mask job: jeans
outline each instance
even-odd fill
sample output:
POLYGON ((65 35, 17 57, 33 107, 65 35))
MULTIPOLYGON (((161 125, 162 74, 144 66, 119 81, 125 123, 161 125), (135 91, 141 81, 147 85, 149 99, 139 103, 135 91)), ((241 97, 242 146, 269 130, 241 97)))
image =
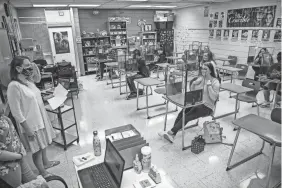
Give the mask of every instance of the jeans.
POLYGON ((9 173, 2 177, 0 177, 1 178, 8 184, 13 187, 17 187, 21 185, 22 184, 29 182, 37 178, 29 166, 25 158, 27 157, 25 156, 20 162, 19 166, 15 171, 11 169, 10 171, 9 169, 9 173))
POLYGON ((135 74, 135 75, 127 77, 127 83, 130 90, 130 93, 137 93, 135 83, 134 85, 134 80, 137 79, 144 78, 144 76, 140 74, 135 74))
MULTIPOLYGON (((204 117, 210 115, 212 113, 212 109, 211 109, 207 107, 203 104, 199 105, 185 109, 185 125, 190 121, 197 119, 201 117, 204 117)), ((182 129, 182 118, 183 108, 180 113, 178 115, 175 121, 174 126, 171 130, 175 136, 179 130, 182 129)))
MULTIPOLYGON (((265 101, 269 102, 270 100, 270 91, 272 90, 276 90, 277 84, 278 83, 276 83, 269 82, 265 84, 263 88, 265 90, 263 90, 265 101)), ((280 90, 280 85, 278 89, 280 90)))

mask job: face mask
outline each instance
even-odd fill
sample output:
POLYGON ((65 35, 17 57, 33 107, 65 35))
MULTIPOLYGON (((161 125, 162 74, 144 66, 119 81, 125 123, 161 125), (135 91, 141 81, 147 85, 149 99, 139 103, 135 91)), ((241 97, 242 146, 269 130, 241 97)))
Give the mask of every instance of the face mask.
POLYGON ((33 69, 29 67, 27 68, 23 68, 22 72, 21 72, 24 76, 29 77, 32 75, 33 71, 33 69))

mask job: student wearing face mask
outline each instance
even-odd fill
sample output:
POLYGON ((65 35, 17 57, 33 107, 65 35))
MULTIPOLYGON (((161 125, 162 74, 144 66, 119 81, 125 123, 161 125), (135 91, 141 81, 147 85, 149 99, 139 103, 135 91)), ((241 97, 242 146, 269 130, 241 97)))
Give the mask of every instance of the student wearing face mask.
MULTIPOLYGON (((185 108, 185 125, 190 121, 203 117, 210 115, 215 109, 215 102, 218 98, 220 87, 220 83, 217 75, 216 74, 216 68, 215 68, 213 63, 209 62, 205 62, 201 68, 201 78, 195 81, 191 84, 191 90, 202 89, 203 87, 203 104, 194 106, 189 108, 185 108)), ((178 131, 182 129, 182 119, 183 109, 178 115, 175 121, 173 128, 169 131, 167 132, 163 132, 159 133, 159 136, 163 137, 167 140, 173 143, 175 137, 178 131)))
POLYGON ((33 74, 33 68, 29 60, 25 58, 21 57, 15 57, 12 61, 10 71, 11 83, 9 84, 7 93, 8 101, 12 114, 16 121, 22 143, 23 143, 27 151, 32 152, 33 156, 33 161, 39 172, 44 178, 50 175, 52 175, 45 170, 48 168, 58 165, 60 161, 48 161, 46 149, 48 145, 52 143, 52 139, 55 138, 55 133, 44 106, 40 90, 38 89, 30 78, 33 74))

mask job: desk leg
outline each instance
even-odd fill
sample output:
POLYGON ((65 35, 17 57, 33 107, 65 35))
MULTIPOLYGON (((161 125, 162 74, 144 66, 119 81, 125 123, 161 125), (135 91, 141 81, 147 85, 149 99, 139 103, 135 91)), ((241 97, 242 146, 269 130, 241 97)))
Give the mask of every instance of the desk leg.
POLYGON ((276 89, 274 99, 272 110, 274 109, 277 102, 277 97, 280 84, 281 83, 278 83, 276 89))
POLYGON ((273 144, 271 145, 271 149, 270 164, 269 165, 267 179, 266 184, 266 188, 269 188, 270 184, 271 175, 271 171, 273 163, 274 156, 275 152, 275 144, 273 144))
POLYGON ((167 101, 166 104, 166 111, 165 116, 164 127, 164 131, 166 131, 167 120, 168 110, 168 105, 169 101, 167 101))
POLYGON ((241 129, 240 127, 239 127, 236 134, 234 142, 232 148, 230 155, 228 160, 227 167, 226 171, 229 170, 231 161, 234 153, 235 149, 238 139, 241 129))
POLYGON ((160 67, 158 65, 157 72, 157 78, 159 78, 159 69, 160 67))
POLYGON ((148 100, 148 86, 146 86, 146 107, 147 119, 150 119, 149 113, 148 100))
POLYGON ((240 94, 237 94, 236 97, 235 109, 235 113, 234 120, 236 120, 238 111, 237 107, 238 109, 238 95, 240 94))
POLYGON ((185 130, 185 108, 183 108, 182 111, 182 149, 183 151, 185 147, 184 144, 185 130))
POLYGON ((139 110, 138 104, 139 100, 138 101, 139 97, 139 91, 138 93, 139 89, 139 83, 137 81, 137 110, 139 110))

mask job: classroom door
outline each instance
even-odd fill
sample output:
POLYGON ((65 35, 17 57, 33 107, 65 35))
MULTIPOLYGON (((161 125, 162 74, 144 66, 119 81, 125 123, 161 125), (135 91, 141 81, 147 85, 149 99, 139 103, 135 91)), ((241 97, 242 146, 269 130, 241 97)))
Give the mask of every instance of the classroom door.
POLYGON ((76 62, 75 57, 74 46, 72 28, 70 27, 58 27, 54 28, 48 28, 51 45, 52 52, 53 56, 53 59, 55 63, 61 62, 64 60, 68 62, 71 62, 72 65, 76 67, 76 62))

